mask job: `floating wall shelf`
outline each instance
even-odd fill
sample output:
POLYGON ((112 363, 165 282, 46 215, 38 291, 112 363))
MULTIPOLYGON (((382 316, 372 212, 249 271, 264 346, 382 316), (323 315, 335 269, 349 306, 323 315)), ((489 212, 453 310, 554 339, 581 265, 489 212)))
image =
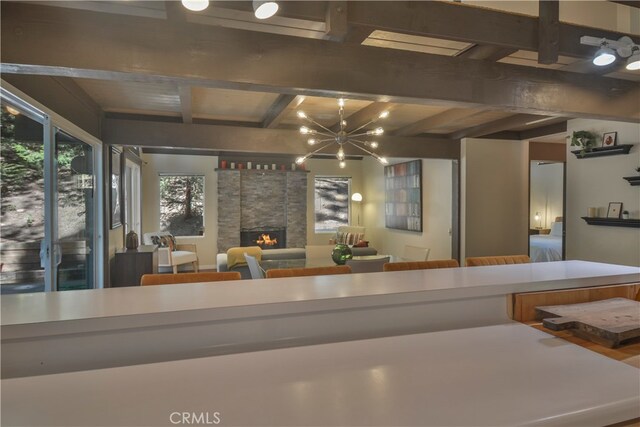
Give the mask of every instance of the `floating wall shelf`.
POLYGON ((631 219, 609 218, 585 217, 581 217, 590 225, 608 226, 625 227, 640 228, 640 219, 631 219))
POLYGON ((640 175, 637 176, 623 177, 623 179, 627 180, 631 186, 640 186, 640 175))
POLYGON ((591 149, 591 151, 585 151, 584 154, 581 150, 571 151, 578 159, 607 156, 616 155, 628 154, 633 146, 632 144, 625 144, 609 147, 596 147, 591 149))

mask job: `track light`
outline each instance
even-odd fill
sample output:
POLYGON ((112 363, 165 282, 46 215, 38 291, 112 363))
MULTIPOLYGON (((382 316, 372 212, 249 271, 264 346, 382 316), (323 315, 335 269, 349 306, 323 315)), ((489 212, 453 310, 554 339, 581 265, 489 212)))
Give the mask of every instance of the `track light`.
POLYGON ((613 63, 616 59, 616 54, 622 58, 629 58, 626 68, 629 70, 636 70, 640 69, 640 47, 636 44, 628 36, 624 36, 617 40, 611 40, 604 38, 599 38, 588 36, 581 36, 580 43, 585 45, 598 46, 599 48, 594 57, 593 64, 599 66, 605 66, 613 63))
POLYGON ((258 19, 265 19, 269 18, 273 16, 278 12, 279 6, 277 2, 273 1, 262 1, 254 0, 253 5, 255 17, 258 19))
POLYGON ((633 51, 632 55, 629 58, 627 62, 626 69, 631 71, 640 70, 640 49, 636 46, 633 51))
POLYGON ((182 5, 187 9, 192 11, 196 11, 197 12, 205 10, 209 5, 209 0, 181 0, 182 5))
POLYGON ((612 63, 616 60, 615 52, 610 48, 603 46, 597 52, 593 60, 593 64, 599 66, 604 66, 608 65, 612 63))

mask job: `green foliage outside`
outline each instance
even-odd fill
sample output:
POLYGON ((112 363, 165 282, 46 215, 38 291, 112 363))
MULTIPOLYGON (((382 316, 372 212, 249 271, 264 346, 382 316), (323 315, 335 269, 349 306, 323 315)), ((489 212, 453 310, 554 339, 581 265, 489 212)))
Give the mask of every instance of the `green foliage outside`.
POLYGON ((171 175, 173 176, 160 176, 160 219, 162 231, 167 231, 176 236, 195 236, 204 234, 203 214, 204 212, 204 176, 171 175))

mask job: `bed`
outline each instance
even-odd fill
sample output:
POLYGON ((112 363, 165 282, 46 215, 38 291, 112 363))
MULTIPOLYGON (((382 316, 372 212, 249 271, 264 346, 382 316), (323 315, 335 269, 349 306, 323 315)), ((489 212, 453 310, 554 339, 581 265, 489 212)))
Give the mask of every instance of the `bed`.
POLYGON ((560 221, 556 221, 551 224, 551 230, 549 235, 531 235, 529 240, 530 244, 530 254, 531 262, 537 262, 562 261, 562 243, 563 223, 560 221))

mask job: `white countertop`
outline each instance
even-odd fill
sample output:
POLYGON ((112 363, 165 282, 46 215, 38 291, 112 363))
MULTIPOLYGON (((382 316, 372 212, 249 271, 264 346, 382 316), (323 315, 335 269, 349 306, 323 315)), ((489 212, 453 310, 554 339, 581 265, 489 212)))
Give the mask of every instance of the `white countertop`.
POLYGON ((333 308, 344 308, 422 300, 441 300, 490 296, 517 292, 595 286, 619 283, 640 282, 640 268, 582 261, 562 261, 556 262, 480 267, 441 269, 275 279, 249 280, 225 282, 67 291, 63 292, 5 295, 1 297, 1 322, 4 334, 7 326, 136 315, 174 313, 182 317, 187 310, 193 314, 203 310, 217 309, 220 316, 234 318, 248 315, 245 309, 251 308, 253 314, 274 314, 286 310, 300 311, 333 308))
POLYGON ((605 425, 640 417, 640 371, 634 368, 518 323, 503 325, 282 349, 80 372, 2 380, 2 418, 5 425, 126 426, 172 425, 169 419, 172 412, 208 413, 211 421, 217 411, 222 425, 394 425, 455 426, 605 425))

